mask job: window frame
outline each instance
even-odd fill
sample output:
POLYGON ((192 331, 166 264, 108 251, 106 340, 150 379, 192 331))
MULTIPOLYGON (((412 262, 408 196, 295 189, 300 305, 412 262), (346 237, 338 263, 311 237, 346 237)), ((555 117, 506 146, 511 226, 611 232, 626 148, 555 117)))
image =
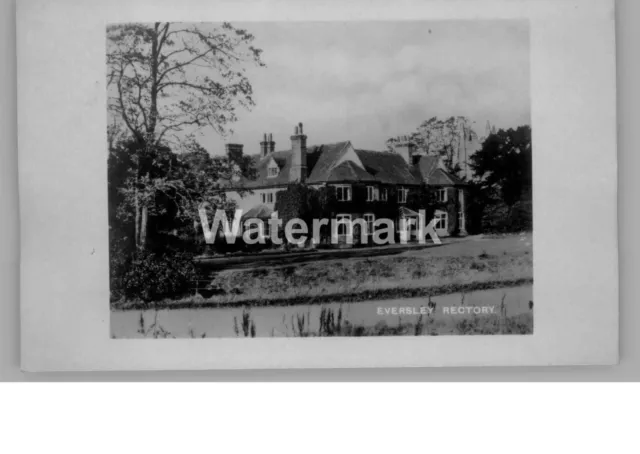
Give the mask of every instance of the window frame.
POLYGON ((366 213, 362 215, 365 221, 366 229, 368 230, 365 232, 369 235, 373 234, 375 230, 374 228, 376 219, 374 214, 372 213, 366 213))
POLYGON ((446 203, 448 199, 448 193, 447 188, 440 188, 436 190, 436 201, 442 203, 446 203), (441 196, 442 193, 442 198, 441 196))
POLYGON ((352 187, 353 186, 344 184, 342 185, 334 185, 336 193, 336 197, 337 201, 342 202, 347 202, 352 201, 352 187), (348 197, 344 198, 345 192, 345 190, 348 197), (340 193, 344 197, 340 198, 340 193))
POLYGON ((385 202, 388 201, 388 188, 381 188, 380 195, 380 200, 385 202))
POLYGON ((405 204, 407 201, 409 188, 399 187, 398 190, 398 196, 397 200, 399 204, 405 204))
POLYGON ((434 229, 439 230, 448 230, 448 213, 445 211, 440 211, 434 214, 434 216, 436 220, 436 222, 434 226, 434 229), (441 222, 444 222, 444 226, 439 226, 441 222))
POLYGON ((379 201, 379 188, 376 186, 371 185, 367 185, 367 197, 366 201, 369 202, 379 201))
POLYGON ((267 178, 274 178, 278 176, 279 174, 279 168, 276 166, 271 166, 267 168, 267 178))

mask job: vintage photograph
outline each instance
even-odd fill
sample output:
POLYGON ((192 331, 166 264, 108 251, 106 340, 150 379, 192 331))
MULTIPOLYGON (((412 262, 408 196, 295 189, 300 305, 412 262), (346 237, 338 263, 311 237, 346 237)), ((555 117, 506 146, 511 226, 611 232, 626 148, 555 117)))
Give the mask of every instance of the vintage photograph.
POLYGON ((119 23, 106 26, 108 189, 109 205, 110 333, 112 339, 480 335, 529 335, 534 333, 532 166, 529 21, 525 20, 402 21, 191 23, 119 23))

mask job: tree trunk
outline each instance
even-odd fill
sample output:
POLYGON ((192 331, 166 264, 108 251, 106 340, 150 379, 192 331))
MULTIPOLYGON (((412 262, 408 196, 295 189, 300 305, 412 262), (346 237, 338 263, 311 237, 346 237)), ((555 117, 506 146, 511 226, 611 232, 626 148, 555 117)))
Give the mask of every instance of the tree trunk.
POLYGON ((148 210, 147 206, 143 206, 141 210, 140 229, 140 237, 139 246, 141 249, 145 249, 146 245, 147 234, 148 214, 148 210))
POLYGON ((134 209, 135 211, 135 243, 136 247, 140 247, 140 212, 139 199, 138 190, 136 186, 135 193, 134 209))

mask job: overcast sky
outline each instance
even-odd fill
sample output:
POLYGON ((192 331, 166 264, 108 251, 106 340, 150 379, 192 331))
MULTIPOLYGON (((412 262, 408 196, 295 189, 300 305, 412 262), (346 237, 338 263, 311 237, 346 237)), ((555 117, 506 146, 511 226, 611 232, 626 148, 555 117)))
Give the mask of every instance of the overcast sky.
POLYGON ((529 23, 522 21, 414 21, 416 22, 234 23, 236 27, 245 28, 256 36, 255 46, 263 49, 266 68, 249 68, 248 74, 254 89, 255 106, 252 111, 241 111, 232 136, 224 138, 207 132, 201 142, 213 154, 223 153, 225 142, 244 143, 246 153, 257 153, 263 132, 273 133, 277 149, 288 149, 295 123, 304 122, 309 145, 350 139, 356 148, 383 150, 388 137, 412 132, 421 122, 433 116, 463 115, 471 118, 478 133, 483 136, 487 119, 498 128, 512 127, 530 123, 529 77, 529 23))

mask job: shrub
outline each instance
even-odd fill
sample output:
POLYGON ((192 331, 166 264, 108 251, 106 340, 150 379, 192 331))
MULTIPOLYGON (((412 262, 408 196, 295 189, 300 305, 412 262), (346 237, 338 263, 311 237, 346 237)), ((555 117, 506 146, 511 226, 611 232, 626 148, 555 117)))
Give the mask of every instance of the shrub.
POLYGON ((128 259, 123 258, 121 254, 115 252, 111 258, 112 265, 111 276, 111 291, 113 296, 131 299, 140 299, 144 301, 154 301, 168 297, 180 297, 189 291, 192 281, 196 279, 196 273, 192 255, 187 253, 165 253, 161 254, 143 251, 137 251, 128 259))

